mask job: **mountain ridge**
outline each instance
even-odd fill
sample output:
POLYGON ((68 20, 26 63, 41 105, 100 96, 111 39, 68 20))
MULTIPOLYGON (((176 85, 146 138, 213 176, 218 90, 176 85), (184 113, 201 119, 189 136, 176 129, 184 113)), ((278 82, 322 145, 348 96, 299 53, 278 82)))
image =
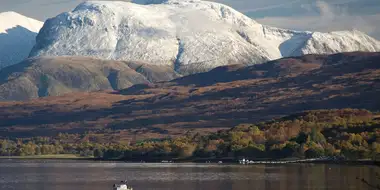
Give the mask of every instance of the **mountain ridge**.
POLYGON ((0 15, 0 68, 15 64, 27 58, 32 48, 35 44, 35 38, 37 34, 42 27, 43 23, 37 20, 30 18, 26 17, 15 12, 2 12, 0 15))
POLYGON ((47 96, 55 96, 75 92, 95 91, 104 90, 116 90, 126 88, 132 86, 133 84, 148 83, 171 80, 180 76, 171 69, 165 66, 158 67, 154 65, 150 65, 142 62, 122 61, 102 60, 85 57, 37 57, 27 59, 19 63, 0 70, 0 100, 6 101, 15 100, 24 100, 47 96))
POLYGON ((136 60, 158 65, 165 65, 174 67, 175 71, 185 75, 195 73, 207 71, 216 67, 226 65, 238 63, 249 65, 290 56, 298 56, 306 54, 319 54, 358 51, 380 51, 380 42, 359 31, 342 31, 326 33, 304 31, 294 31, 262 25, 231 8, 225 5, 213 2, 201 1, 184 1, 172 0, 168 1, 137 1, 141 4, 122 2, 93 1, 80 4, 71 12, 63 13, 54 18, 48 20, 37 37, 37 42, 29 56, 59 56, 63 55, 88 56, 104 59, 123 60, 136 60), (196 22, 202 19, 202 23, 196 22), (91 40, 87 37, 91 35, 91 40))

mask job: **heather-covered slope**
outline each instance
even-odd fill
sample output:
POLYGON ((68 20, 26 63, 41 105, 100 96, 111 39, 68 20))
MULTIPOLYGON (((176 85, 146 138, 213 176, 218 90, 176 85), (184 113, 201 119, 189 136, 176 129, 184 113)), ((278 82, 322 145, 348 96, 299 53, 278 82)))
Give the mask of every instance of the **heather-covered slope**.
POLYGON ((40 97, 61 95, 74 92, 83 92, 103 90, 115 90, 127 88, 135 84, 156 82, 161 81, 169 81, 180 76, 171 69, 165 66, 157 67, 145 63, 133 62, 127 62, 104 60, 82 57, 40 57, 28 59, 18 64, 5 68, 0 71, 0 100, 23 100, 40 97))
POLYGON ((141 0, 134 3, 115 1, 91 1, 80 4, 71 12, 63 13, 54 18, 47 20, 37 38, 37 43, 29 56, 60 56, 64 55, 87 56, 104 59, 145 61, 151 64, 173 66, 175 71, 184 74, 196 73, 209 70, 219 66, 228 65, 237 63, 249 65, 289 56, 297 56, 307 54, 318 54, 357 51, 380 51, 380 42, 358 31, 346 31, 326 33, 314 32, 304 32, 287 30, 261 25, 248 17, 225 5, 213 2, 196 0, 168 0, 151 1, 141 0))
POLYGON ((43 98, 31 101, 1 103, 0 109, 5 111, 0 112, 0 134, 9 136, 50 135, 60 132, 82 132, 86 130, 107 131, 116 133, 126 138, 137 136, 141 138, 183 134, 188 130, 202 132, 226 128, 243 123, 252 123, 306 110, 340 108, 365 108, 371 110, 380 110, 380 104, 380 53, 357 53, 351 53, 328 55, 310 55, 301 57, 287 58, 249 67, 229 66, 217 68, 207 73, 202 73, 181 78, 168 82, 136 85, 116 93, 102 92, 68 94, 64 96, 43 98))

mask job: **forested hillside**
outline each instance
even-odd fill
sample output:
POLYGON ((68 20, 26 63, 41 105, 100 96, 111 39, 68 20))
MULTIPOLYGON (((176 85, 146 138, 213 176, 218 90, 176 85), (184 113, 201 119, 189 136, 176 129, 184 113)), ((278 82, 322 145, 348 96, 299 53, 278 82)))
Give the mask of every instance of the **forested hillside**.
POLYGON ((313 158, 323 156, 339 156, 343 158, 354 160, 359 159, 378 159, 380 155, 380 114, 360 109, 341 109, 337 110, 316 110, 304 112, 265 122, 253 124, 242 124, 227 130, 223 130, 207 135, 189 133, 180 137, 160 139, 147 139, 143 141, 118 142, 112 143, 103 142, 97 133, 73 134, 60 134, 55 137, 37 137, 22 139, 1 140, 0 154, 4 156, 9 155, 19 155, 23 156, 30 155, 53 154, 79 154, 83 156, 93 156, 98 158, 111 159, 138 160, 183 159, 216 158, 231 158, 246 157, 254 159, 277 159, 293 157, 302 158, 313 158))

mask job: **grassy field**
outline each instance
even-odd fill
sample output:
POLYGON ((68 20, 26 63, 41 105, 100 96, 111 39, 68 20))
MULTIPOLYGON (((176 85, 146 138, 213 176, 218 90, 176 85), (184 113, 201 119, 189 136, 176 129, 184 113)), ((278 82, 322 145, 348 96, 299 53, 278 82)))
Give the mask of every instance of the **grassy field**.
POLYGON ((24 156, 9 156, 11 157, 5 156, 0 156, 0 159, 34 159, 90 159, 94 157, 82 157, 77 155, 71 154, 53 154, 51 155, 42 155, 24 156))

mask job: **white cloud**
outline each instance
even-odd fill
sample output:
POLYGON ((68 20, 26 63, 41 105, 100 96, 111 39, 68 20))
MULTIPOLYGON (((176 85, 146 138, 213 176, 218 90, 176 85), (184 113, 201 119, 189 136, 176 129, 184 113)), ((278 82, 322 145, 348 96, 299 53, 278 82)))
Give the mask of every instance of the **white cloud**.
POLYGON ((324 1, 317 1, 316 3, 316 7, 319 9, 321 17, 327 19, 334 19, 335 16, 344 13, 340 10, 335 10, 328 4, 324 1))
MULTIPOLYGON (((344 6, 340 6, 332 5, 324 1, 317 1, 314 6, 320 14, 317 16, 307 16, 285 17, 267 17, 256 20, 263 24, 285 28, 301 30, 306 30, 327 32, 331 31, 342 30, 347 30, 356 29, 362 31, 375 37, 380 40, 380 29, 378 25, 380 22, 380 14, 366 15, 350 15, 347 10, 344 6)), ((312 9, 311 6, 301 6, 304 8, 310 10, 312 9)))
POLYGON ((305 0, 290 0, 292 1, 279 2, 279 3, 267 5, 259 7, 253 6, 248 6, 245 8, 239 9, 239 11, 244 12, 251 12, 256 11, 269 10, 277 8, 280 8, 286 6, 290 6, 294 4, 297 4, 305 0))

